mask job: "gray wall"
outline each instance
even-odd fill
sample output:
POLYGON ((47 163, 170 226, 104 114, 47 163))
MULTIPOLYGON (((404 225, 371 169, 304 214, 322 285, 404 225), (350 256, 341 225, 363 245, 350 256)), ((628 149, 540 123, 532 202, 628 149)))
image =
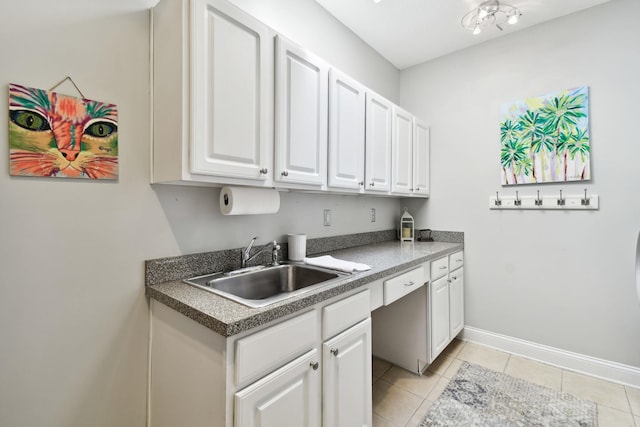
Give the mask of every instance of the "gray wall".
POLYGON ((640 1, 618 0, 405 70, 401 74, 401 103, 431 123, 432 187, 430 202, 416 211, 417 223, 437 229, 465 231, 465 268, 466 324, 477 328, 599 358, 640 367, 640 305, 635 292, 634 269, 635 245, 640 225, 637 161, 640 157, 640 146, 635 128, 640 114, 640 85, 636 82, 640 73, 640 31, 634 18, 640 14, 640 1), (565 194, 581 194, 585 188, 601 197, 601 209, 595 212, 490 211, 488 200, 497 191, 514 196, 516 187, 501 188, 499 158, 499 107, 502 103, 582 85, 589 85, 592 153, 592 181, 581 184, 519 186, 520 194, 551 194, 563 189, 565 194))
MULTIPOLYGON (((218 212, 218 189, 149 185, 149 20, 147 11, 61 24, 53 16, 46 25, 29 27, 20 24, 14 33, 5 26, 0 34, 0 82, 6 98, 8 82, 48 89, 69 74, 88 98, 117 103, 119 110, 120 177, 118 182, 94 182, 54 179, 9 177, 7 160, 0 161, 0 335, 0 425, 64 427, 83 426, 145 426, 146 420, 148 309, 143 287, 143 263, 145 259, 242 246, 255 234, 263 241, 281 237, 288 232, 305 232, 314 237, 392 228, 400 212, 399 202, 394 199, 297 194, 283 194, 280 214, 268 216, 226 218, 218 212), (333 227, 322 227, 322 208, 333 209, 333 227), (377 207, 377 223, 367 222, 369 207, 377 207)), ((327 15, 320 13, 314 0, 284 2, 275 0, 261 3, 280 8, 286 4, 313 21, 304 26, 297 24, 288 37, 303 36, 322 55, 391 99, 398 96, 398 72, 327 15), (314 36, 331 33, 331 37, 314 36)), ((0 152, 7 153, 7 113, 0 114, 0 152)), ((277 14, 283 25, 294 20, 292 16, 277 14)), ((73 86, 65 84, 60 90, 74 95, 73 86)), ((0 17, 11 4, 0 4, 0 17)), ((24 22, 28 22, 30 12, 24 11, 24 22)))

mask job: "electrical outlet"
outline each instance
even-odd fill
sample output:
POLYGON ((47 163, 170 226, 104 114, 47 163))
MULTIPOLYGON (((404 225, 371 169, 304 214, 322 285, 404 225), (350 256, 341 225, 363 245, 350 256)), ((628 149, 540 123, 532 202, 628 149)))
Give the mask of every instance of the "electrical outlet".
POLYGON ((324 226, 331 226, 331 210, 329 209, 325 209, 323 213, 324 222, 324 226))
POLYGON ((371 208, 370 211, 370 222, 375 222, 376 220, 376 210, 375 208, 371 208))

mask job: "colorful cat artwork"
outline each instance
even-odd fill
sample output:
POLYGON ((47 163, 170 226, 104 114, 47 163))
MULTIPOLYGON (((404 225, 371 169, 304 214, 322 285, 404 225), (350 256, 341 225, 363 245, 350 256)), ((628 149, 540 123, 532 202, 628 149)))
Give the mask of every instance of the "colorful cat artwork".
POLYGON ((118 154, 117 109, 116 105, 73 97, 45 90, 9 84, 9 131, 10 175, 60 177, 111 180, 118 178, 118 154))

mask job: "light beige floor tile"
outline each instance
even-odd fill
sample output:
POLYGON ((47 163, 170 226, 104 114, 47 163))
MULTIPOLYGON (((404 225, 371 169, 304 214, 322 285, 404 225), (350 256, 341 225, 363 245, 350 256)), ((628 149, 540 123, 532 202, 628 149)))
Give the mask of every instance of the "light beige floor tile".
POLYGON ((465 342, 459 339, 454 339, 443 351, 441 355, 445 355, 451 357, 456 357, 465 345, 465 342))
POLYGON ((632 413, 637 416, 640 416, 640 389, 630 387, 626 386, 625 388, 631 408, 632 413))
POLYGON ((427 371, 440 375, 444 374, 444 373, 450 365, 454 358, 443 354, 441 354, 437 359, 428 366, 427 371))
POLYGON ((634 427, 634 419, 630 413, 621 411, 607 407, 608 406, 598 405, 597 409, 598 413, 598 425, 601 427, 634 427))
POLYGON ((458 371, 462 365, 463 361, 458 359, 454 359, 451 363, 448 368, 442 376, 449 379, 453 378, 458 371))
POLYGON ((572 394, 608 407, 620 410, 624 412, 631 412, 624 387, 618 384, 603 380, 572 372, 563 370, 562 375, 562 391, 572 394))
POLYGON ((392 365, 388 362, 382 360, 375 357, 373 357, 372 360, 372 375, 375 379, 375 377, 380 377, 388 370, 389 370, 392 365))
POLYGON ((472 343, 465 343, 464 346, 456 357, 462 360, 489 368, 503 373, 510 355, 507 353, 472 343))
POLYGON ((399 387, 390 384, 380 379, 373 388, 373 412, 394 425, 404 426, 421 404, 423 399, 399 387))
POLYGON ((393 385, 397 386, 418 396, 424 398, 428 395, 437 383, 441 376, 427 371, 424 375, 420 376, 409 372, 403 369, 394 366, 385 373, 381 379, 393 385))
POLYGON ((427 400, 434 402, 441 394, 444 390, 448 384, 450 380, 449 378, 441 377, 437 383, 427 397, 427 400))
POLYGON ((391 423, 383 418, 376 414, 373 414, 373 427, 404 427, 399 425, 391 423))
POLYGON ((434 403, 425 399, 419 408, 415 412, 409 421, 404 425, 407 427, 416 427, 421 422, 431 406, 434 403))
POLYGON ((561 390, 562 373, 562 369, 521 357, 513 355, 509 359, 507 366, 504 372, 514 377, 523 379, 530 382, 559 391, 561 390))

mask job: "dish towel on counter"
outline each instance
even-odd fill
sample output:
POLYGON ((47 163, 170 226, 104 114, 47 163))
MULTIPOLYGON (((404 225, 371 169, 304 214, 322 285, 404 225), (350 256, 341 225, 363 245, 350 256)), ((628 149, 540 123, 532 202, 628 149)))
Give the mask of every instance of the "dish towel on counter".
POLYGON ((349 273, 364 271, 372 269, 370 265, 353 262, 337 259, 331 256, 327 255, 323 256, 311 258, 304 258, 305 264, 336 270, 349 273))

